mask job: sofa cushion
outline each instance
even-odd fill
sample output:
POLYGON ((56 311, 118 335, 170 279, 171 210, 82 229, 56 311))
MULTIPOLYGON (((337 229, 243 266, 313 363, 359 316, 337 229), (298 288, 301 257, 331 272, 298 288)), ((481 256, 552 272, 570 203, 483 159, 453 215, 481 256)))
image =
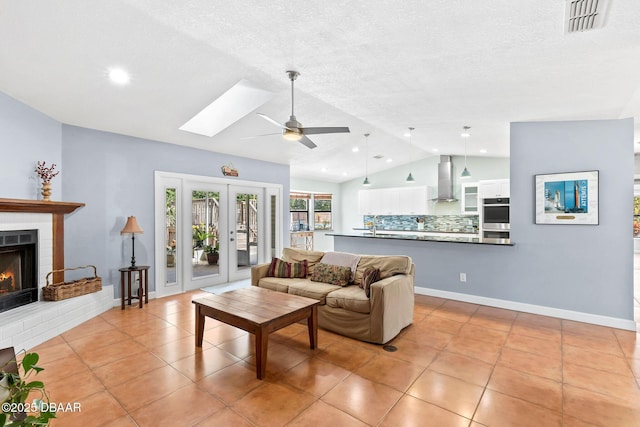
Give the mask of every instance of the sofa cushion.
POLYGON ((352 285, 343 287, 336 290, 327 295, 326 300, 326 305, 335 308, 341 308, 350 311, 366 314, 370 313, 370 301, 369 299, 358 285, 352 285))
POLYGON ((311 251, 302 249, 294 248, 284 248, 282 254, 282 259, 288 262, 300 262, 303 260, 307 261, 308 274, 311 274, 313 268, 322 258, 324 256, 324 252, 316 251, 311 251))
POLYGON ((350 267, 321 263, 315 264, 315 266, 310 278, 313 282, 322 282, 340 286, 346 286, 351 280, 351 276, 352 272, 350 267))
POLYGON ((362 279, 365 270, 370 267, 380 269, 380 280, 398 274, 410 274, 412 262, 410 257, 406 256, 391 256, 369 255, 362 255, 360 259, 354 280, 355 283, 359 283, 362 279))
POLYGON ((286 293, 288 292, 289 282, 294 279, 286 279, 271 277, 262 277, 258 282, 257 286, 263 288, 286 293))
POLYGON ((380 270, 377 268, 369 267, 364 271, 362 279, 359 283, 359 287, 364 290, 365 294, 368 299, 370 296, 370 288, 371 284, 379 280, 380 278, 380 270))
POLYGON ((340 286, 319 282, 313 282, 308 279, 304 280, 297 280, 290 279, 291 281, 288 287, 288 293, 294 295, 302 296, 319 300, 321 305, 326 304, 326 296, 333 291, 340 289, 342 288, 340 286))

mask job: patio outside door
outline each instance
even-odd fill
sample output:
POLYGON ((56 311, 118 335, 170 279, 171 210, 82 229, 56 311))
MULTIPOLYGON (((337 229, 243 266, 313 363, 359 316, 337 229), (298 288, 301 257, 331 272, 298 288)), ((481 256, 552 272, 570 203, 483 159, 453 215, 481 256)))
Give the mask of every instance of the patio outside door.
POLYGON ((191 290, 227 282, 227 252, 228 246, 225 237, 227 233, 227 186, 220 184, 198 183, 187 183, 186 188, 187 201, 183 204, 185 209, 190 215, 185 215, 181 225, 185 233, 182 239, 187 249, 182 253, 182 260, 185 267, 183 277, 185 285, 183 290, 191 290))

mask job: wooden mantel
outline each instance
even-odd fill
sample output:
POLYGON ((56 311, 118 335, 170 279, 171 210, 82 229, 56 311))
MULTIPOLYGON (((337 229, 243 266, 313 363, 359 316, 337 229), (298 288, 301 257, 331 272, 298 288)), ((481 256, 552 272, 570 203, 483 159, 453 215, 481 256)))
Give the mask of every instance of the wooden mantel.
MULTIPOLYGON (((48 213, 52 214, 52 224, 53 246, 52 251, 53 261, 52 270, 64 270, 64 215, 72 212, 86 204, 82 203, 16 199, 12 199, 0 198, 0 212, 39 213, 48 213)), ((60 272, 53 275, 53 283, 64 282, 64 272, 60 272)))

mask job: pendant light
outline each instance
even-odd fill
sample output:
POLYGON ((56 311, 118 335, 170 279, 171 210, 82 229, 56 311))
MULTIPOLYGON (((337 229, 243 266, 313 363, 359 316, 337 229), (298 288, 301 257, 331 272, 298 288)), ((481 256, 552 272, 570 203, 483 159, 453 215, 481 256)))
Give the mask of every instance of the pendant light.
POLYGON ((470 137, 470 131, 469 133, 470 126, 464 126, 463 128, 463 132, 461 133, 461 137, 465 138, 465 166, 463 171, 461 174, 461 179, 467 179, 471 178, 471 174, 467 167, 467 141, 466 139, 470 137))
POLYGON ((368 178, 368 138, 370 134, 366 133, 364 134, 366 143, 365 158, 365 178, 362 185, 365 186, 370 186, 371 184, 368 178))
MULTIPOLYGON (((409 137, 410 151, 410 155, 412 159, 412 131, 416 128, 410 127, 409 128, 409 137)), ((404 182, 411 184, 415 183, 415 179, 413 177, 411 171, 404 182)))

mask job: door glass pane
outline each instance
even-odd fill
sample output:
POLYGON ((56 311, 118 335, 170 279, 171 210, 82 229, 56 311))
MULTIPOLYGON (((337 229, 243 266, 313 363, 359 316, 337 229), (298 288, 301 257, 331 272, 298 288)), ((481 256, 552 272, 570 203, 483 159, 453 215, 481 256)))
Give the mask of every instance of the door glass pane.
POLYGON ((198 191, 192 191, 192 277, 195 278, 210 275, 219 274, 219 267, 218 263, 219 255, 219 230, 220 192, 198 191))
POLYGON ((248 269, 253 265, 257 265, 258 255, 258 195, 254 194, 238 193, 236 197, 236 238, 235 238, 237 254, 237 264, 238 270, 248 269))
POLYGON ((166 272, 165 276, 167 285, 176 284, 176 251, 177 247, 176 222, 177 218, 176 203, 176 188, 165 188, 165 236, 166 262, 165 264, 166 272))

